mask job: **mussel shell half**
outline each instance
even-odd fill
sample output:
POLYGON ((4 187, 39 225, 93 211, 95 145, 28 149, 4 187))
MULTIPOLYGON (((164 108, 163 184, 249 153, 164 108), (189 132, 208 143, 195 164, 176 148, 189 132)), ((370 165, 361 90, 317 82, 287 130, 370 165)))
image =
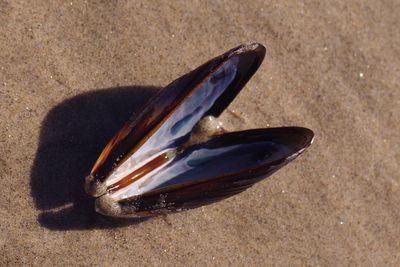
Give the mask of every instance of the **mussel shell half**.
MULTIPOLYGON (((152 177, 150 183, 146 181, 146 192, 142 195, 124 199, 118 201, 118 216, 150 216, 162 213, 178 211, 189 209, 212 203, 239 193, 261 180, 267 177, 298 156, 311 144, 313 137, 313 132, 309 129, 298 127, 284 127, 278 128, 258 129, 229 133, 213 137, 208 141, 188 148, 163 169, 152 177)), ((109 208, 104 203, 101 196, 96 203, 98 212, 108 214, 109 208)))
POLYGON ((187 140, 194 125, 202 118, 208 115, 218 116, 234 98, 259 67, 265 55, 265 49, 261 44, 253 43, 239 46, 218 57, 211 60, 198 68, 176 80, 162 90, 147 106, 142 113, 130 119, 126 124, 112 139, 103 150, 86 181, 86 191, 93 196, 99 196, 104 194, 105 183, 110 184, 114 182, 123 175, 126 170, 157 152, 170 147, 178 147, 187 140), (123 168, 118 168, 123 164, 128 165, 123 168))

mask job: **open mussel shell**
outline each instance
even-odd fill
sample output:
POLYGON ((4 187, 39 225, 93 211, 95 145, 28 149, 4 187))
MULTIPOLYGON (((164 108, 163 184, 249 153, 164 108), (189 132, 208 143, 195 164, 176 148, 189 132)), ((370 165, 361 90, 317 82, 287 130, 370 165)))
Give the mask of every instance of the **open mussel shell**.
POLYGON ((226 108, 259 67, 265 55, 265 49, 261 44, 253 43, 240 46, 204 64, 195 70, 174 81, 160 92, 137 117, 132 117, 127 123, 112 139, 104 149, 86 180, 86 191, 96 198, 96 210, 105 215, 121 217, 133 217, 150 216, 162 213, 198 207, 231 196, 244 190, 272 173, 299 155, 312 142, 313 134, 311 130, 297 127, 268 129, 258 129, 229 133, 213 132, 201 126, 206 116, 216 117, 226 108))

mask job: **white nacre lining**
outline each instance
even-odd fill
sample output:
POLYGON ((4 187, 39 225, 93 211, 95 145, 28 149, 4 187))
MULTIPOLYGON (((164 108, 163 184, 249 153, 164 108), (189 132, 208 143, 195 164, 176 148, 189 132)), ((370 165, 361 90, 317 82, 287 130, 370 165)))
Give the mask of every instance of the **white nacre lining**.
MULTIPOLYGON (((236 75, 239 56, 233 56, 219 68, 192 93, 146 142, 129 158, 113 171, 106 181, 107 186, 114 184, 155 157, 155 154, 160 155, 159 151, 176 146, 175 141, 180 138, 188 135, 196 124, 213 105, 217 99, 221 96, 234 79, 236 75)), ((161 166, 128 186, 112 193, 112 198, 121 199, 141 194, 149 189, 147 186, 140 186, 144 183, 146 184, 145 180, 152 176, 162 168, 161 166)), ((161 184, 174 177, 168 176, 159 177, 157 184, 161 184)))

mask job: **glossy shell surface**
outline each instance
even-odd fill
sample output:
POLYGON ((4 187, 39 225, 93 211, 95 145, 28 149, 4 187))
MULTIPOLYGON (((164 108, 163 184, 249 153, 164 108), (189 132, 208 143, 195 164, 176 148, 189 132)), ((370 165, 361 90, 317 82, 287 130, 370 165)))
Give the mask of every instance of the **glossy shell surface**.
POLYGON ((309 129, 298 127, 256 129, 229 133, 225 133, 220 129, 208 129, 203 126, 205 121, 219 116, 239 92, 259 67, 265 55, 265 49, 261 44, 253 43, 239 46, 218 57, 213 59, 173 82, 165 88, 151 101, 140 115, 132 118, 112 139, 104 149, 86 180, 86 191, 96 198, 96 210, 105 215, 121 217, 135 217, 148 216, 194 208, 220 200, 238 193, 268 176, 298 156, 312 143, 313 133, 309 129))

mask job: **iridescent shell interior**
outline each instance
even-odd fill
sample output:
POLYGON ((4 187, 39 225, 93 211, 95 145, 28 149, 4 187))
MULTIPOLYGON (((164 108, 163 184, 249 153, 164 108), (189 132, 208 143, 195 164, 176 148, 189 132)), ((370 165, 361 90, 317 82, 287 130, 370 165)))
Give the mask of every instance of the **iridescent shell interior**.
POLYGON ((193 208, 219 200, 240 192, 272 173, 296 157, 312 142, 313 132, 305 128, 295 127, 268 129, 257 129, 230 133, 212 134, 198 126, 202 119, 219 116, 239 92, 259 67, 265 55, 265 49, 261 44, 253 43, 240 46, 212 60, 173 82, 165 88, 151 101, 140 115, 130 120, 113 138, 102 152, 86 181, 86 191, 97 198, 96 205, 98 212, 113 216, 147 216, 165 212, 193 208), (194 143, 194 132, 206 135, 194 143))

